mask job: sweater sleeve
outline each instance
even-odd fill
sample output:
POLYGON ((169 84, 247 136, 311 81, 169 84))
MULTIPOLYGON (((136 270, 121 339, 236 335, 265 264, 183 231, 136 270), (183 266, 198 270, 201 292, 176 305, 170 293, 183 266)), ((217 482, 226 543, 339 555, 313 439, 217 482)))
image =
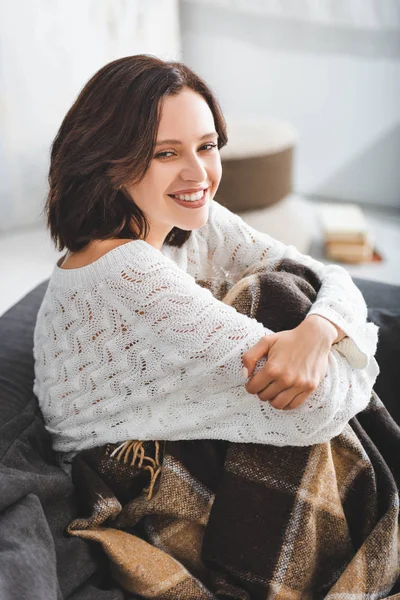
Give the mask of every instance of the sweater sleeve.
POLYGON ((336 265, 325 265, 321 262, 301 253, 292 245, 288 246, 266 234, 258 231, 249 226, 241 217, 214 201, 210 210, 210 217, 207 226, 207 242, 213 263, 217 264, 238 279, 246 268, 256 264, 261 260, 270 259, 274 261, 284 258, 289 258, 306 265, 319 275, 322 284, 316 300, 311 307, 307 315, 317 314, 326 318, 343 330, 347 337, 336 345, 336 349, 346 356, 354 368, 364 368, 375 354, 378 336, 378 328, 375 324, 367 322, 367 307, 361 292, 357 287, 348 273, 343 267, 336 265))
MULTIPOLYGON (((363 370, 354 369, 338 351, 331 349, 327 374, 315 391, 300 408, 290 411, 279 411, 246 391, 242 370, 242 355, 263 336, 272 333, 260 323, 218 300, 206 289, 196 284, 195 279, 177 266, 174 262, 145 242, 137 241, 134 258, 124 266, 119 266, 100 284, 99 293, 112 309, 120 313, 128 325, 124 338, 124 365, 134 365, 129 374, 129 385, 133 392, 130 403, 126 404, 118 420, 124 438, 137 439, 225 439, 230 441, 303 446, 325 441, 340 433, 347 421, 368 404, 373 384, 379 371, 374 360, 363 370)), ((128 375, 125 371, 121 376, 126 384, 128 375)), ((265 363, 264 358, 257 366, 261 369, 265 363)))

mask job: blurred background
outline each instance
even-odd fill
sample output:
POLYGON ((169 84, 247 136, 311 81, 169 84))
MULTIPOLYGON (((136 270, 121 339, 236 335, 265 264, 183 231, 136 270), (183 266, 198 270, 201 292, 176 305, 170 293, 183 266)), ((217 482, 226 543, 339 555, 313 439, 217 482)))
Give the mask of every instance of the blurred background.
POLYGON ((228 123, 229 144, 222 152, 224 174, 216 199, 238 213, 253 226, 325 262, 342 263, 354 275, 400 285, 400 0, 0 0, 0 315, 40 282, 48 278, 58 257, 46 230, 42 212, 46 196, 50 146, 65 114, 88 79, 107 62, 126 55, 148 53, 167 59, 183 60, 210 84, 220 101, 228 123))

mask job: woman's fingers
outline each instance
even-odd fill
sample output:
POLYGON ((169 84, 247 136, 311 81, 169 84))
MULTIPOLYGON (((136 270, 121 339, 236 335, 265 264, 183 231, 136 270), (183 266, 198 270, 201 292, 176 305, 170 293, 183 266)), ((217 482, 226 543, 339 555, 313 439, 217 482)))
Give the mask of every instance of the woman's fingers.
POLYGON ((296 392, 295 388, 291 387, 291 388, 285 390, 279 393, 270 403, 272 407, 276 409, 283 410, 290 405, 296 396, 296 392))
POLYGON ((252 394, 257 394, 266 388, 271 384, 276 381, 280 383, 280 390, 284 389, 290 386, 292 382, 287 380, 287 376, 283 378, 279 368, 271 366, 268 361, 266 363, 260 371, 251 377, 251 379, 244 385, 247 391, 252 394))
POLYGON ((306 400, 310 393, 309 391, 299 391, 299 389, 292 386, 291 388, 284 390, 277 395, 275 397, 270 403, 273 408, 280 410, 291 410, 296 408, 302 404, 306 400))
POLYGON ((257 373, 246 383, 245 387, 248 392, 252 394, 259 394, 268 388, 264 396, 264 400, 271 400, 279 393, 284 390, 294 386, 298 386, 302 383, 296 375, 289 372, 288 368, 283 365, 281 366, 277 364, 274 365, 267 362, 262 369, 257 373), (272 384, 275 385, 270 389, 269 389, 272 384))
POLYGON ((298 394, 298 395, 294 397, 290 403, 285 406, 282 410, 291 410, 296 408, 302 404, 308 397, 310 394, 310 392, 302 392, 298 394))
POLYGON ((271 347, 277 338, 277 334, 272 334, 267 336, 263 336, 255 345, 243 354, 242 359, 243 364, 248 370, 248 375, 251 376, 255 369, 256 365, 259 360, 267 355, 271 347))
POLYGON ((316 383, 297 377, 292 377, 288 374, 280 375, 272 370, 268 370, 266 365, 263 370, 256 374, 246 385, 246 390, 250 393, 256 394, 261 401, 268 401, 275 409, 291 409, 295 408, 304 402, 307 398, 316 388, 316 383))
POLYGON ((263 401, 267 401, 271 402, 280 394, 284 391, 289 388, 290 389, 288 385, 285 386, 282 381, 277 380, 273 381, 266 387, 257 393, 258 398, 263 401))

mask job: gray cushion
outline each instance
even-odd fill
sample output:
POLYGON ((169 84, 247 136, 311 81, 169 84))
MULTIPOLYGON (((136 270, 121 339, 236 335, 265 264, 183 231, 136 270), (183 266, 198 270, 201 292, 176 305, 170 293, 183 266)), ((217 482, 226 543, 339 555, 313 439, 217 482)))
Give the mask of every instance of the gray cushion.
POLYGON ((362 292, 368 307, 368 319, 379 326, 379 337, 376 358, 380 368, 380 373, 375 384, 374 389, 380 397, 393 418, 400 424, 400 403, 399 399, 400 377, 400 286, 355 278, 353 280, 362 292))
POLYGON ((374 309, 387 310, 399 314, 400 310, 400 286, 357 278, 353 278, 354 282, 361 291, 369 308, 374 309))

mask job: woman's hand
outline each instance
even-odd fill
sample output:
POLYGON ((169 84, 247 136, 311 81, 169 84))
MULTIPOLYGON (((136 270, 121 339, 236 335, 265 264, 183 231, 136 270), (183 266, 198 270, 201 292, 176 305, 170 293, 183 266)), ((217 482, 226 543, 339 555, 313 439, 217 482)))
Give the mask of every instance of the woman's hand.
POLYGON ((243 355, 243 363, 248 372, 250 379, 245 386, 247 391, 252 394, 256 394, 261 401, 269 401, 274 408, 286 410, 295 408, 302 404, 317 387, 327 371, 329 350, 332 344, 339 341, 345 334, 329 321, 318 315, 309 315, 297 328, 265 336, 243 355), (252 377, 257 361, 267 355, 267 361, 262 370, 252 377))

